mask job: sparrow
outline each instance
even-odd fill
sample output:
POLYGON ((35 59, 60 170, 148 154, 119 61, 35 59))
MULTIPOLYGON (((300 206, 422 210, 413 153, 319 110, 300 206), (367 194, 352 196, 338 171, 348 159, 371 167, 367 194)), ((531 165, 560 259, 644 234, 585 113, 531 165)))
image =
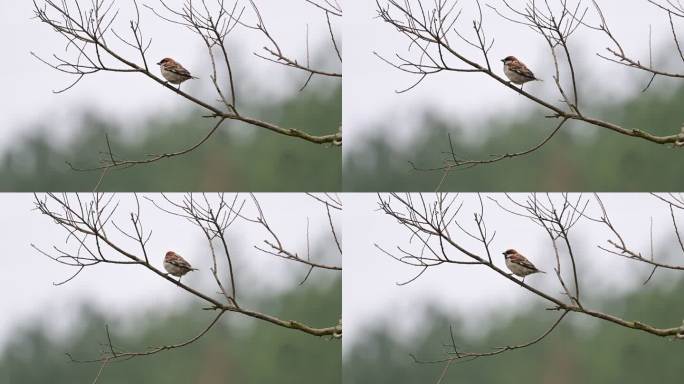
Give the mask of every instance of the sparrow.
POLYGON ((523 282, 525 277, 525 276, 536 273, 546 273, 538 269, 524 256, 513 249, 509 249, 502 253, 505 257, 506 265, 511 272, 516 276, 523 277, 523 282))
POLYGON ((176 253, 172 251, 168 251, 165 255, 164 262, 164 267, 169 274, 179 277, 179 282, 183 275, 189 272, 197 269, 193 268, 185 259, 176 253))
POLYGON ((160 66, 161 74, 167 81, 173 84, 177 84, 179 90, 181 83, 190 79, 199 79, 191 75, 189 71, 180 64, 174 60, 170 58, 165 58, 156 64, 160 66))
POLYGON ((508 78, 513 83, 521 85, 521 91, 524 83, 531 81, 543 81, 537 78, 536 78, 532 71, 529 70, 526 65, 519 61, 516 57, 512 56, 508 56, 501 60, 504 65, 504 73, 508 78))

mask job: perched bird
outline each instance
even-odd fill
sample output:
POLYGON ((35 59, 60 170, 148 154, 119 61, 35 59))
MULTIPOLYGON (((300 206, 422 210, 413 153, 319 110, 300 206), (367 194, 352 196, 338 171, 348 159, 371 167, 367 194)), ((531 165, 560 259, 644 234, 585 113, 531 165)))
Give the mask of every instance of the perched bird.
POLYGON ((501 60, 504 65, 504 73, 508 78, 513 83, 521 85, 521 90, 524 83, 531 81, 541 81, 540 79, 536 78, 532 71, 529 70, 526 65, 519 61, 515 56, 509 56, 501 60))
POLYGON ((180 84, 190 79, 197 79, 197 77, 192 76, 189 71, 180 64, 174 60, 170 58, 164 58, 156 65, 160 65, 160 69, 163 77, 169 82, 173 84, 177 84, 180 90, 180 84))
POLYGON ((197 269, 193 268, 185 259, 176 253, 172 251, 168 251, 165 256, 164 261, 164 267, 169 274, 179 277, 179 281, 182 276, 189 272, 197 269))
POLYGON ((536 273, 546 273, 538 269, 524 256, 513 249, 509 249, 502 253, 505 257, 506 265, 512 273, 519 277, 523 277, 523 282, 525 277, 525 276, 536 273))

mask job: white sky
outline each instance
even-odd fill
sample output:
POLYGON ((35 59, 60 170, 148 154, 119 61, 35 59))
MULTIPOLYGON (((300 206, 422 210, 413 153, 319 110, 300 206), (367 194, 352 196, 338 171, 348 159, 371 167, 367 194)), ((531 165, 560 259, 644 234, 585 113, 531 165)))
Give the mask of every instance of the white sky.
MULTIPOLYGON (((378 210, 377 194, 345 194, 345 234, 343 290, 343 306, 345 333, 343 349, 346 353, 372 329, 391 329, 396 339, 410 345, 412 338, 425 330, 421 321, 429 314, 429 307, 436 307, 465 321, 468 331, 474 334, 485 330, 489 317, 513 316, 516 307, 523 308, 535 304, 547 304, 523 289, 484 267, 455 265, 444 265, 431 268, 416 281, 404 286, 396 285, 413 277, 419 270, 396 261, 375 248, 374 243, 389 251, 399 246, 408 250, 420 249, 418 241, 409 244, 407 233, 396 221, 378 210)), ((588 295, 595 298, 617 295, 639 288, 650 272, 649 267, 600 251, 596 246, 604 245, 611 236, 605 227, 583 220, 571 232, 579 267, 581 284, 586 301, 588 295)), ((526 282, 557 297, 561 289, 553 272, 554 260, 550 241, 542 229, 529 220, 505 213, 486 197, 493 197, 510 208, 502 194, 485 194, 485 220, 490 231, 496 231, 496 237, 491 246, 496 265, 505 269, 502 252, 509 248, 515 248, 548 274, 528 276, 526 282)), ((650 218, 653 217, 654 246, 656 258, 674 254, 680 261, 682 256, 676 241, 669 211, 666 204, 647 194, 603 194, 602 199, 613 222, 631 247, 648 255, 650 218)), ((473 221, 473 212, 479 212, 479 201, 475 194, 462 194, 460 198, 464 205, 458 217, 466 228, 477 231, 473 221)), ((672 283, 674 277, 681 277, 681 273, 659 270, 650 284, 672 283)), ((483 249, 452 226, 452 235, 465 243, 467 248, 479 252, 483 249)), ((598 207, 592 202, 588 213, 596 217, 598 207)), ((681 212, 677 214, 679 229, 683 228, 684 216, 681 212)), ((432 202, 434 195, 425 194, 426 199, 432 202)), ((513 194, 518 201, 523 195, 513 194)), ((449 252, 453 259, 457 253, 449 252)))
MULTIPOLYGON (((442 73, 430 76, 418 87, 406 93, 396 95, 395 90, 404 89, 416 81, 417 77, 393 68, 373 55, 373 51, 391 60, 397 53, 405 57, 418 57, 419 50, 407 51, 408 43, 404 36, 378 18, 375 1, 354 1, 345 6, 344 120, 346 129, 345 145, 349 148, 359 145, 382 124, 391 134, 390 142, 397 144, 404 143, 423 129, 420 125, 426 114, 440 116, 448 121, 482 135, 482 130, 491 119, 515 119, 524 115, 529 108, 536 107, 530 101, 508 89, 483 74, 467 73, 442 73)), ((570 43, 580 83, 580 93, 584 98, 585 106, 591 101, 617 101, 638 94, 648 81, 649 75, 605 61, 595 56, 596 52, 604 52, 609 40, 604 35, 580 29, 572 37, 570 43)), ((644 1, 619 1, 597 0, 606 15, 610 27, 629 54, 643 62, 648 62, 648 37, 651 24, 654 44, 654 59, 665 68, 673 68, 661 59, 666 57, 676 65, 681 64, 674 50, 669 23, 663 13, 644 1)), ((502 5, 500 0, 482 0, 487 35, 496 39, 490 54, 494 69, 503 77, 500 59, 512 54, 527 64, 538 77, 547 81, 526 85, 525 90, 553 101, 559 99, 552 76, 553 62, 546 42, 529 28, 505 21, 483 4, 502 5)), ((474 1, 459 1, 463 12, 456 26, 460 33, 473 37, 472 26, 474 1)), ((452 33, 451 42, 468 56, 482 62, 479 52, 468 46, 452 33)), ((660 89, 668 80, 658 79, 652 89, 660 89)), ((524 4, 524 0, 510 0, 512 6, 524 4)), ((595 24, 596 17, 591 11, 588 20, 595 24)), ((432 1, 423 1, 426 6, 432 6, 432 1)), ((679 21, 679 32, 683 24, 679 21)), ((582 3, 592 5, 588 0, 582 3)))
MULTIPOLYGON (((172 311, 179 300, 186 303, 191 298, 189 294, 144 268, 133 266, 103 264, 87 268, 71 282, 55 287, 52 282, 60 282, 75 272, 73 268, 59 264, 42 255, 29 246, 33 244, 47 251, 53 246, 74 250, 74 242, 65 245, 65 232, 48 218, 33 209, 33 196, 29 194, 0 194, 0 210, 4 215, 3 238, 7 256, 3 261, 3 275, 0 285, 5 310, 0 318, 0 351, 13 332, 24 324, 49 314, 51 331, 61 335, 72 326, 81 304, 88 303, 113 318, 130 321, 151 310, 172 311)), ((327 284, 339 277, 339 273, 331 271, 314 271, 306 284, 297 287, 308 270, 304 266, 265 254, 252 248, 268 238, 262 227, 238 221, 228 230, 230 246, 236 270, 238 295, 243 296, 243 306, 254 308, 252 299, 291 289, 316 289, 321 283, 327 284)), ((336 265, 340 264, 340 254, 330 249, 325 253, 326 259, 321 260, 320 246, 332 246, 327 215, 321 204, 302 194, 258 194, 258 198, 269 222, 287 248, 302 255, 306 255, 306 239, 307 217, 309 218, 312 259, 336 265)), ((167 250, 175 250, 200 270, 183 277, 184 282, 214 297, 217 289, 210 271, 211 261, 204 236, 198 228, 183 220, 157 210, 152 204, 141 198, 143 224, 153 232, 147 251, 157 267, 161 269, 163 256, 167 250)), ((133 195, 119 194, 121 205, 113 220, 125 229, 130 228, 130 212, 134 205, 133 195)), ((247 200, 245 213, 253 218, 254 212, 248 195, 239 195, 247 200)), ((124 247, 139 254, 136 244, 125 240, 124 247)), ((333 210, 339 237, 341 236, 340 221, 333 210)), ((110 236, 119 237, 115 229, 110 227, 110 236)), ((144 194, 155 199, 160 200, 160 195, 144 194)), ((169 194, 176 201, 181 195, 169 194)))
MULTIPOLYGON (((373 242, 388 248, 407 242, 407 235, 389 218, 377 211, 376 194, 345 194, 345 226, 344 289, 345 347, 359 340, 370 325, 392 320, 398 337, 414 334, 428 304, 468 314, 471 321, 480 321, 491 311, 533 299, 510 283, 476 267, 441 266, 405 288, 394 284, 411 277, 413 270, 385 256, 373 247, 373 242)), ((415 79, 388 66, 372 55, 373 50, 389 58, 396 52, 405 53, 407 44, 396 31, 376 18, 375 1, 344 2, 344 105, 345 147, 356 147, 377 123, 385 123, 398 143, 421 129, 414 124, 425 113, 437 113, 455 122, 467 122, 474 129, 491 118, 514 118, 530 103, 481 75, 449 73, 429 79, 412 91, 398 96, 394 91, 412 83, 415 79)), ((183 99, 138 74, 95 74, 65 94, 51 94, 74 79, 53 70, 28 55, 31 50, 46 58, 64 49, 64 43, 52 30, 33 19, 31 1, 4 1, 0 19, 0 32, 4 37, 2 81, 5 91, 0 94, 0 152, 35 123, 43 124, 57 142, 67 139, 84 110, 124 124, 130 133, 147 119, 157 119, 186 105, 183 99)), ((49 313, 57 326, 67 328, 77 304, 86 300, 113 315, 168 305, 186 294, 146 272, 124 267, 113 273, 111 266, 92 268, 65 286, 56 287, 51 284, 69 275, 69 269, 35 253, 30 243, 46 248, 64 242, 64 233, 33 209, 31 195, 0 194, 0 209, 4 213, 7 256, 0 291, 17 293, 4 296, 7 310, 0 320, 0 348, 16 326, 41 313, 49 313)), ((585 98, 591 93, 592 100, 619 100, 637 93, 648 76, 595 58, 608 44, 601 34, 578 32, 571 47, 581 62, 578 68, 585 98)), ((303 59, 307 23, 312 51, 331 55, 328 32, 323 15, 304 1, 256 0, 272 33, 288 53, 303 59)), ((241 32, 233 41, 241 93, 246 100, 291 95, 302 85, 305 75, 252 56, 266 43, 261 35, 241 32)), ((633 56, 647 61, 649 24, 652 29, 656 58, 667 57, 672 49, 663 13, 641 1, 623 2, 599 0, 614 33, 633 56)), ((213 100, 204 48, 196 36, 160 20, 143 8, 143 31, 154 39, 148 55, 150 63, 168 55, 176 58, 201 78, 185 89, 213 100)), ((502 20, 486 9, 486 29, 497 39, 491 54, 493 61, 512 53, 527 63, 544 82, 529 86, 532 92, 554 99, 550 57, 536 33, 502 20)), ((597 251, 595 245, 604 243, 607 237, 595 224, 576 228, 583 257, 594 257, 586 280, 598 293, 623 292, 638 286, 649 270, 597 251)), ((628 194, 605 197, 612 216, 637 249, 647 249, 649 218, 653 214, 656 242, 674 240, 664 204, 648 196, 628 194)), ((203 245, 199 232, 184 222, 177 222, 147 206, 155 233, 150 246, 160 257, 168 248, 177 250, 203 271, 188 280, 204 288, 209 284, 207 261, 197 254, 203 245)), ((311 217, 311 227, 328 236, 319 205, 300 195, 265 195, 259 199, 284 238, 299 239, 293 246, 302 249, 307 216, 311 217)), ((247 250, 264 237, 248 228, 236 226, 235 247, 251 257, 244 259, 244 275, 253 277, 254 290, 280 290, 295 286, 302 270, 247 250)), ((549 243, 530 222, 503 214, 489 203, 487 214, 497 234, 493 249, 518 248, 543 269, 552 270, 547 256, 549 243)), ((126 2, 120 2, 123 10, 116 30, 125 31, 130 10, 126 2)), ((471 3, 465 3, 460 30, 470 24, 471 3)), ((554 289, 543 274, 529 279, 538 286, 554 289)), ((465 194, 464 218, 473 208, 473 195, 465 194)))
MULTIPOLYGON (((344 32, 344 117, 346 144, 354 148, 380 122, 392 131, 394 142, 400 143, 421 131, 418 123, 426 113, 437 114, 456 124, 466 122, 468 127, 477 132, 492 118, 515 118, 521 108, 533 107, 527 100, 480 74, 445 73, 434 76, 410 92, 398 95, 393 92, 411 84, 415 79, 408 74, 395 70, 375 57, 372 51, 391 58, 396 52, 406 54, 407 42, 394 30, 376 17, 375 1, 341 2, 344 9, 343 27, 335 26, 337 32, 344 32)), ((31 1, 5 1, 0 16, 0 33, 7 37, 4 47, 4 70, 0 72, 0 78, 6 91, 0 94, 3 113, 0 117, 0 151, 15 139, 27 133, 28 126, 40 122, 55 142, 64 141, 77 125, 83 111, 98 114, 116 122, 125 122, 125 131, 132 132, 148 119, 158 119, 186 105, 183 99, 139 75, 105 73, 93 75, 65 94, 55 95, 50 92, 69 84, 74 78, 54 71, 30 56, 30 50, 44 57, 63 52, 64 42, 46 26, 34 20, 31 1)), ((637 94, 649 78, 645 74, 607 62, 596 57, 609 43, 602 34, 580 30, 572 37, 571 48, 579 64, 577 69, 581 83, 581 92, 585 99, 617 101, 637 94)), ((643 1, 622 2, 598 0, 608 18, 609 25, 629 53, 645 62, 648 58, 648 33, 651 25, 655 59, 667 69, 674 53, 669 27, 661 11, 643 1)), ((240 92, 245 102, 264 97, 281 97, 295 93, 305 78, 304 74, 255 58, 252 53, 261 49, 265 40, 260 34, 239 32, 231 40, 240 92)), ((305 57, 305 37, 308 23, 311 51, 326 57, 333 55, 324 18, 316 9, 303 1, 256 0, 268 25, 285 50, 301 60, 305 57)), ((504 21, 485 6, 485 28, 496 40, 491 53, 492 61, 513 53, 528 64, 544 82, 529 85, 530 90, 551 100, 557 99, 551 77, 552 69, 550 56, 541 38, 527 28, 504 21)), ((181 28, 159 20, 144 8, 142 13, 144 33, 154 39, 149 52, 150 61, 154 62, 164 56, 173 56, 197 75, 208 73, 209 66, 201 40, 181 28)), ((187 89, 210 100, 215 98, 207 75, 189 85, 187 89)), ((462 2, 463 10, 459 29, 467 34, 473 13, 472 2, 462 2)), ((116 30, 127 31, 131 8, 125 2, 120 2, 122 11, 116 30)), ((653 89, 662 89, 667 80, 658 79, 653 89)), ((323 67, 337 69, 339 63, 327 63, 323 67)), ((485 4, 500 5, 500 0, 489 0, 485 4)), ((129 49, 127 57, 135 58, 135 52, 129 49)), ((522 4, 524 0, 512 0, 510 4, 522 4)), ((334 83, 319 77, 318 82, 334 83)), ((154 0, 146 0, 142 3, 155 4, 154 0)), ((474 50, 468 50, 469 55, 478 55, 474 50)))
MULTIPOLYGON (((56 95, 51 91, 62 89, 76 79, 52 69, 30 55, 31 50, 46 60, 54 54, 64 55, 65 41, 45 24, 33 19, 33 2, 3 0, 0 15, 0 35, 10 37, 3 40, 3 64, 0 76, 4 91, 0 95, 0 102, 3 112, 0 116, 0 152, 19 136, 25 135, 29 126, 40 124, 50 133, 52 142, 63 142, 78 125, 79 119, 85 111, 122 124, 125 131, 132 132, 148 119, 158 119, 187 107, 187 101, 140 74, 100 73, 88 76, 68 92, 56 95)), ((231 50, 239 95, 243 103, 248 104, 263 98, 281 98, 297 92, 306 79, 306 74, 256 57, 252 53, 261 51, 267 40, 260 33, 236 30, 229 44, 231 50)), ((287 54, 301 61, 306 59, 306 32, 308 24, 311 59, 334 55, 324 14, 304 1, 255 0, 270 31, 287 54)), ((179 26, 162 21, 141 5, 158 5, 157 0, 140 0, 143 34, 154 39, 148 53, 148 63, 155 63, 165 56, 174 57, 200 79, 185 85, 187 91, 210 101, 217 98, 209 77, 210 65, 204 44, 199 37, 179 26)), ((129 24, 133 10, 131 1, 117 1, 121 10, 113 29, 120 34, 130 33, 129 24)), ((125 46, 112 36, 109 44, 120 47, 126 58, 141 62, 133 49, 125 46)), ((332 80, 317 78, 315 82, 332 89, 335 84, 332 80)), ((320 64, 323 69, 339 71, 339 63, 320 64)), ((255 21, 248 2, 240 0, 240 4, 247 6, 248 21, 255 21)), ((179 0, 165 1, 171 6, 180 6, 183 2, 179 0)), ((334 25, 340 41, 341 35, 338 25, 334 25)))

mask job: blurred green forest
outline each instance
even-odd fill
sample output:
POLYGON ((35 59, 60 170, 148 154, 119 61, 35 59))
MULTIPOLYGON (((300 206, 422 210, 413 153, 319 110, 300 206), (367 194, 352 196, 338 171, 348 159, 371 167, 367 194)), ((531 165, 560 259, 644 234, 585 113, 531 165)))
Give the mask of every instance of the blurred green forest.
MULTIPOLYGON (((258 192, 281 191, 341 191, 341 148, 319 145, 280 135, 239 122, 226 121, 208 142, 189 154, 149 164, 109 172, 100 187, 101 191, 244 191, 258 192)), ((185 110, 172 117, 159 120, 150 120, 142 132, 125 131, 93 115, 86 115, 83 123, 66 146, 55 145, 51 136, 49 123, 44 123, 25 137, 18 138, 9 151, 0 155, 0 191, 91 191, 97 184, 101 172, 77 172, 70 169, 66 161, 78 168, 90 168, 97 166, 107 148, 105 134, 109 136, 113 150, 119 159, 145 159, 147 154, 174 152, 184 149, 198 142, 215 124, 215 120, 200 117, 206 112, 198 110, 185 110)), ((312 88, 278 104, 257 106, 253 116, 287 127, 296 127, 312 134, 330 134, 336 132, 341 120, 341 87, 332 92, 312 88)))
MULTIPOLYGON (((341 383, 341 341, 312 336, 249 318, 237 325, 230 319, 241 315, 226 313, 218 324, 199 340, 185 347, 148 356, 110 364, 104 370, 98 381, 103 384, 132 383, 196 384, 209 383, 279 383, 284 384, 341 383)), ((69 353, 76 359, 96 359, 106 342, 105 324, 109 324, 114 344, 128 351, 143 351, 148 347, 180 343, 198 334, 215 316, 214 312, 201 310, 202 303, 194 301, 185 312, 169 315, 154 313, 136 319, 134 326, 119 326, 91 309, 82 309, 77 324, 72 324, 73 333, 67 337, 54 337, 49 315, 15 333, 0 356, 0 384, 92 383, 100 367, 99 363, 73 363, 64 353, 69 353)), ((282 318, 299 320, 317 327, 336 325, 341 314, 341 280, 325 287, 309 286, 270 299, 258 307, 281 308, 272 313, 282 318)))
MULTIPOLYGON (((632 384, 654 383, 675 384, 684 382, 684 342, 650 335, 643 332, 623 328, 607 322, 569 314, 560 326, 545 339, 529 347, 467 362, 453 363, 443 383, 485 384, 516 383, 573 384, 577 383, 632 384)), ((360 337, 363 343, 351 350, 345 350, 343 367, 345 384, 368 383, 380 384, 436 383, 444 364, 415 364, 408 354, 414 354, 420 361, 442 359, 450 342, 449 325, 453 326, 455 340, 461 351, 486 352, 497 346, 522 344, 538 337, 550 327, 560 314, 538 306, 509 320, 495 320, 490 332, 481 338, 475 338, 465 332, 459 318, 434 308, 421 326, 422 334, 413 340, 396 341, 392 324, 384 324, 367 336, 360 337)), ((629 320, 638 320, 664 327, 678 326, 684 318, 682 299, 684 281, 668 287, 648 288, 620 299, 604 303, 600 308, 629 320)))
MULTIPOLYGON (((538 151, 526 156, 471 168, 452 171, 442 186, 442 191, 622 191, 684 191, 684 150, 655 144, 579 123, 569 123, 553 139, 538 151)), ((409 162, 422 169, 440 167, 447 158, 444 152, 450 152, 448 137, 450 133, 458 159, 488 159, 490 154, 517 153, 539 143, 555 127, 558 121, 545 118, 546 111, 534 110, 529 114, 511 122, 510 116, 500 117, 491 121, 481 143, 473 143, 472 137, 465 139, 463 127, 455 126, 453 122, 439 120, 426 112, 423 125, 415 128, 415 134, 409 146, 401 147, 392 141, 387 129, 368 129, 379 134, 369 137, 364 147, 346 148, 344 162, 344 183, 346 191, 428 191, 436 189, 443 175, 442 171, 430 172, 414 170, 409 162)), ((656 134, 668 135, 677 133, 684 122, 684 86, 672 92, 638 94, 620 105, 606 101, 591 106, 591 116, 630 127, 641 128, 656 134)))

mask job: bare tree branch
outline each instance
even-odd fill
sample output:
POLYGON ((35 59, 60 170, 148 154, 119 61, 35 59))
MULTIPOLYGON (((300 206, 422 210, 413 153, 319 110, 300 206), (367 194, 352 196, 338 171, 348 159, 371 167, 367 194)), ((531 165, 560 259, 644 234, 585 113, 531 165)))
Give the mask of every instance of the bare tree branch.
MULTIPOLYGON (((231 32, 239 27, 263 32, 272 44, 276 59, 280 63, 309 72, 309 77, 317 75, 341 78, 341 74, 310 68, 309 63, 303 64, 286 56, 266 28, 256 4, 250 0, 251 8, 257 21, 254 26, 245 21, 247 17, 245 6, 240 5, 240 0, 231 1, 219 0, 197 2, 187 1, 179 8, 174 8, 164 0, 159 0, 161 11, 146 4, 145 8, 163 20, 187 29, 198 36, 206 47, 212 70, 209 77, 223 107, 216 106, 174 86, 152 72, 147 55, 153 40, 143 33, 140 8, 136 0, 132 0, 136 17, 128 23, 129 33, 116 32, 118 11, 114 1, 95 1, 86 6, 81 5, 82 0, 33 0, 35 18, 48 26, 66 40, 66 58, 55 54, 49 61, 32 52, 33 56, 55 70, 75 76, 75 81, 55 93, 65 92, 75 86, 85 77, 99 72, 140 73, 208 112, 206 117, 218 119, 219 123, 201 140, 196 144, 175 152, 149 155, 146 160, 123 160, 116 157, 108 141, 108 150, 100 165, 93 168, 71 167, 76 170, 103 170, 103 176, 107 170, 132 167, 186 154, 195 150, 210 138, 223 120, 232 120, 279 134, 313 143, 340 146, 342 141, 341 131, 323 135, 314 135, 297 128, 291 128, 239 113, 236 80, 228 47, 231 32), (123 52, 126 48, 135 50, 136 57, 129 57, 123 52), (220 73, 227 73, 227 81, 220 79, 220 73), (121 43, 123 48, 111 43, 113 39, 121 43)), ((332 24, 327 22, 337 57, 341 57, 333 31, 332 24)), ((324 13, 327 19, 331 11, 325 9, 324 13)))
MULTIPOLYGON (((256 220, 249 219, 244 213, 246 201, 237 195, 229 197, 222 193, 211 196, 204 194, 187 194, 179 200, 163 195, 153 197, 145 196, 143 200, 152 207, 168 214, 171 218, 184 221, 199 229, 207 243, 207 256, 211 265, 210 271, 221 297, 192 287, 156 267, 150 258, 153 253, 148 245, 153 230, 143 225, 144 214, 139 196, 132 195, 136 208, 126 215, 119 211, 119 196, 112 194, 51 194, 35 195, 35 206, 40 213, 47 216, 66 232, 66 250, 54 246, 50 252, 31 244, 34 249, 58 263, 74 268, 76 272, 65 280, 55 284, 65 284, 89 267, 100 264, 123 265, 137 265, 164 279, 205 303, 205 310, 217 311, 217 317, 199 334, 181 343, 151 348, 141 352, 128 352, 115 349, 107 327, 108 347, 99 358, 84 361, 101 363, 103 367, 111 362, 155 354, 160 352, 185 346, 198 340, 210 330, 225 313, 235 313, 314 336, 328 336, 338 340, 342 335, 341 323, 326 327, 316 327, 297 320, 284 319, 246 307, 238 294, 239 277, 235 272, 235 265, 245 259, 243 255, 235 254, 228 239, 230 228, 237 223, 252 225, 265 216, 255 197, 251 198, 259 215, 256 220), (128 217, 128 226, 120 223, 121 218, 128 217), (123 236, 116 236, 113 231, 123 236)), ((313 262, 310 257, 303 259, 295 254, 283 258, 304 264, 309 274, 314 269, 324 269, 341 273, 341 268, 313 262)))
MULTIPOLYGON (((480 195, 470 196, 478 202, 472 221, 462 216, 463 200, 462 196, 438 193, 428 198, 422 194, 391 194, 378 194, 379 209, 386 215, 394 219, 406 232, 414 249, 406 249, 399 247, 393 253, 375 244, 382 253, 416 270, 416 274, 407 281, 397 284, 406 285, 418 279, 427 269, 442 265, 467 266, 474 268, 485 268, 510 281, 552 305, 546 309, 561 311, 561 315, 549 329, 540 336, 525 343, 495 348, 487 352, 464 352, 459 350, 452 334, 451 351, 443 359, 424 361, 414 358, 417 363, 443 363, 446 371, 455 360, 468 361, 526 347, 539 342, 554 330, 569 313, 576 313, 610 322, 625 328, 642 331, 657 336, 684 339, 684 325, 662 328, 635 320, 629 320, 585 306, 579 264, 574 244, 573 230, 578 223, 599 223, 606 226, 618 240, 607 240, 620 251, 611 252, 651 266, 680 270, 684 268, 656 260, 652 250, 649 258, 636 251, 630 250, 608 215, 604 204, 598 194, 591 200, 579 194, 531 194, 521 200, 508 195, 504 198, 489 196, 485 199, 480 195), (492 256, 491 246, 496 234, 486 224, 485 200, 506 213, 529 220, 541 229, 550 241, 549 245, 555 260, 555 277, 563 291, 560 297, 530 285, 502 268, 492 256), (594 218, 588 211, 592 200, 601 214, 594 218), (478 248, 471 247, 468 240, 473 240, 478 248)), ((684 256, 684 244, 681 241, 673 211, 684 208, 677 205, 684 202, 681 196, 658 196, 670 205, 675 233, 684 256)), ((446 374, 442 371, 441 379, 446 374)))
MULTIPOLYGON (((393 67, 416 77, 416 82, 396 92, 405 92, 414 88, 431 75, 445 71, 484 75, 526 98, 531 102, 548 111, 548 118, 559 119, 560 123, 544 140, 526 150, 500 155, 491 155, 491 159, 481 160, 460 159, 451 144, 449 156, 440 167, 418 168, 412 163, 414 169, 428 171, 440 171, 446 174, 458 168, 469 168, 477 165, 488 164, 526 155, 541 149, 568 120, 582 122, 595 127, 658 144, 679 147, 684 143, 684 131, 673 127, 671 135, 657 135, 645 129, 630 128, 586 114, 581 107, 581 85, 578 80, 577 68, 569 42, 580 27, 602 31, 609 36, 617 48, 610 50, 621 64, 650 72, 654 76, 659 75, 680 78, 680 74, 669 73, 641 63, 628 57, 608 28, 604 15, 595 0, 592 6, 602 21, 598 26, 592 26, 585 20, 590 8, 583 5, 583 0, 577 0, 571 4, 566 0, 556 0, 557 6, 551 6, 551 1, 540 2, 529 0, 522 6, 515 6, 507 0, 500 0, 500 6, 487 4, 486 8, 505 21, 530 29, 537 33, 546 44, 554 64, 554 84, 560 98, 560 103, 543 99, 515 85, 494 71, 490 52, 496 39, 486 32, 483 8, 480 1, 476 0, 476 11, 470 23, 463 22, 458 0, 438 0, 431 4, 415 0, 376 0, 377 11, 380 19, 392 27, 405 38, 412 57, 407 57, 397 54, 391 59, 376 52, 376 56, 393 67), (477 55, 468 54, 473 47, 477 55)), ((667 10, 677 50, 684 61, 672 18, 681 16, 669 1, 669 6, 659 6, 667 10)))

